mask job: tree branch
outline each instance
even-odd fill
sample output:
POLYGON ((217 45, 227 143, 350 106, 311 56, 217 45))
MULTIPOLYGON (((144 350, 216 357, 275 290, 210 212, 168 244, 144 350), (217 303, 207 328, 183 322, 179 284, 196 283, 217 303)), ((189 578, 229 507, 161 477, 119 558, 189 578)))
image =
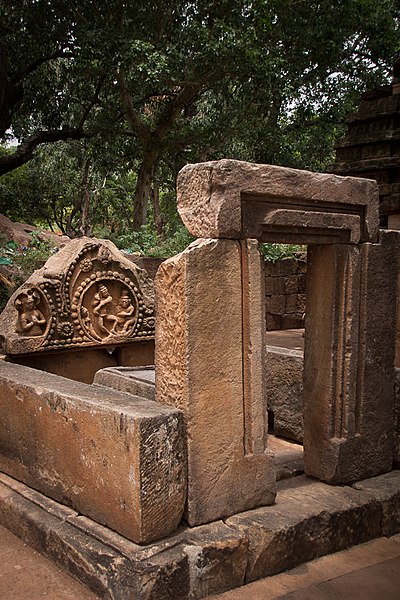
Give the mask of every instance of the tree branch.
POLYGON ((60 130, 39 131, 30 136, 25 142, 18 146, 15 153, 0 157, 0 176, 5 174, 23 165, 33 158, 34 151, 41 144, 72 139, 78 140, 91 137, 95 134, 78 129, 65 127, 60 130))
POLYGON ((124 110, 125 116, 129 125, 142 142, 146 143, 150 140, 151 134, 150 128, 145 124, 142 121, 136 112, 133 105, 131 97, 127 89, 124 73, 120 69, 116 74, 116 76, 119 86, 121 102, 124 110))
POLYGON ((106 74, 105 74, 100 77, 100 78, 96 87, 92 100, 89 105, 85 109, 80 122, 79 121, 78 130, 83 128, 85 122, 88 117, 90 112, 95 105, 99 103, 99 96, 101 89, 102 86, 106 78, 106 74))

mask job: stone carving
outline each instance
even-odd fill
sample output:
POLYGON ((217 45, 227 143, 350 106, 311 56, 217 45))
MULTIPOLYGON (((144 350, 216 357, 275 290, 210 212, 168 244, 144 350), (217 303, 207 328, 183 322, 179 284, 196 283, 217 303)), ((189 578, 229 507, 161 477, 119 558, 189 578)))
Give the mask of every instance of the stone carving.
POLYGON ((0 319, 4 351, 9 354, 29 353, 33 351, 79 346, 115 345, 136 340, 154 339, 154 305, 152 285, 146 273, 121 254, 111 242, 83 238, 71 242, 57 254, 50 258, 42 269, 35 272, 10 300, 0 319))
POLYGON ((40 293, 34 289, 18 294, 18 295, 14 302, 15 307, 18 312, 16 327, 16 332, 22 335, 29 336, 38 336, 42 335, 46 324, 46 319, 42 313, 38 308, 41 298, 40 293))

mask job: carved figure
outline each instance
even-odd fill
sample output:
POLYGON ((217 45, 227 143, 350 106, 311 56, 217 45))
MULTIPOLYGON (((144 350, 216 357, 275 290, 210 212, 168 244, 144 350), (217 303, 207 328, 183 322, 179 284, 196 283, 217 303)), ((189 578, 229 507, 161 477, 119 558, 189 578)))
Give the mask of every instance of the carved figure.
POLYGON ((83 307, 81 307, 81 315, 83 326, 94 338, 100 341, 103 339, 96 333, 96 332, 91 322, 90 315, 90 314, 87 308, 83 307))
POLYGON ((132 301, 129 295, 127 290, 123 290, 120 297, 119 302, 116 308, 116 313, 115 322, 111 331, 111 332, 116 334, 121 333, 126 333, 130 327, 135 324, 135 308, 132 304, 132 301))
POLYGON ((18 312, 18 316, 16 328, 17 333, 27 336, 39 336, 43 334, 43 331, 46 324, 46 319, 39 309, 37 307, 40 301, 40 296, 38 292, 34 290, 31 290, 26 293, 22 293, 18 295, 14 303, 15 307, 18 312))
POLYGON ((105 327, 105 321, 108 320, 115 321, 116 317, 108 314, 108 308, 113 303, 113 299, 106 285, 102 284, 98 284, 98 292, 94 295, 93 302, 93 312, 97 319, 97 323, 99 331, 106 336, 109 336, 110 334, 109 330, 105 327))

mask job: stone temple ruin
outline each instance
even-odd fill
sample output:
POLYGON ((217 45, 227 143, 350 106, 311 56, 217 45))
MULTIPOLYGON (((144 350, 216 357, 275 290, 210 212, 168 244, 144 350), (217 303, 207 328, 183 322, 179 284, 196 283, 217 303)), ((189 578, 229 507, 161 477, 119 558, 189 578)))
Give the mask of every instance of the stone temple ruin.
POLYGON ((84 239, 68 245, 14 294, 2 316, 1 328, 6 359, 0 365, 0 521, 63 566, 106 599, 202 598, 284 570, 308 560, 378 536, 400 532, 400 482, 398 404, 395 398, 395 362, 400 232, 379 230, 378 189, 374 181, 227 160, 186 166, 178 177, 178 207, 185 225, 198 239, 182 253, 162 263, 155 279, 155 376, 144 349, 154 336, 153 292, 145 273, 123 258, 110 243, 84 239), (304 358, 304 475, 277 481, 277 462, 267 435, 265 311, 264 277, 257 245, 259 241, 308 244, 306 328, 304 358))

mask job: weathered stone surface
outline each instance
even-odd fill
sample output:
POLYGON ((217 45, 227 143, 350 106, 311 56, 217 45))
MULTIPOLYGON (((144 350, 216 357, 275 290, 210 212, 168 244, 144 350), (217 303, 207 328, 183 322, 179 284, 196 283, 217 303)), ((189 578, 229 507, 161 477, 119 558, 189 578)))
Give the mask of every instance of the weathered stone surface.
POLYGON ((18 355, 64 349, 75 349, 85 347, 111 347, 154 338, 154 297, 152 284, 146 273, 124 257, 111 242, 92 238, 82 238, 70 242, 56 254, 50 257, 43 268, 35 272, 12 296, 0 317, 1 339, 5 354, 18 355))
POLYGON ((213 520, 259 505, 272 503, 275 496, 275 472, 273 458, 266 448, 266 430, 263 386, 264 336, 265 329, 261 267, 260 258, 254 242, 241 243, 229 240, 197 240, 181 254, 163 263, 158 271, 156 279, 157 315, 156 338, 156 398, 158 402, 174 405, 184 411, 188 441, 188 489, 187 518, 190 525, 196 525, 213 520))
POLYGON ((7 361, 50 373, 84 383, 91 384, 97 371, 104 368, 116 366, 119 364, 114 356, 105 349, 88 348, 84 350, 70 350, 34 353, 28 355, 8 356, 7 361))
POLYGON ((39 239, 47 240, 56 248, 70 242, 70 238, 66 236, 62 236, 48 230, 41 229, 40 227, 35 226, 24 223, 14 222, 4 215, 0 214, 0 233, 5 236, 7 240, 13 241, 21 246, 27 246, 32 239, 31 234, 34 232, 38 235, 39 239))
POLYGON ((396 466, 400 466, 400 369, 396 367, 395 372, 395 388, 394 411, 394 463, 396 466))
POLYGON ((0 469, 51 497, 112 528, 134 541, 141 543, 161 537, 176 529, 182 516, 186 495, 186 451, 182 413, 151 401, 98 386, 90 386, 14 364, 0 362, 0 469))
POLYGON ((153 365, 148 367, 114 367, 103 369, 96 373, 94 380, 94 384, 110 387, 117 390, 133 394, 151 400, 155 400, 155 371, 153 365))
POLYGON ((303 400, 302 396, 303 386, 303 352, 274 346, 267 346, 265 371, 267 402, 268 410, 274 414, 274 434, 301 442, 303 439, 303 400))
POLYGON ((393 455, 394 353, 395 339, 396 289, 387 283, 395 280, 395 263, 398 252, 399 233, 381 231, 380 244, 363 244, 358 246, 309 247, 307 283, 307 299, 304 378, 304 394, 305 404, 304 427, 305 469, 307 474, 332 483, 351 482, 389 471, 392 467, 393 455))
POLYGON ((227 526, 219 521, 206 526, 191 529, 187 527, 157 543, 146 546, 139 546, 89 519, 75 514, 65 515, 62 511, 58 517, 47 510, 49 500, 37 492, 34 501, 29 498, 30 490, 22 484, 15 490, 15 481, 0 475, 0 523, 8 525, 12 531, 68 571, 103 597, 115 600, 181 600, 201 598, 243 585, 247 560, 248 543, 244 534, 227 526))
POLYGON ((382 509, 382 534, 386 536, 391 536, 400 532, 400 471, 393 471, 384 475, 359 482, 353 485, 354 489, 370 493, 381 503, 382 509))
POLYGON ((180 527, 178 531, 159 541, 145 546, 139 546, 116 533, 54 502, 5 476, 0 475, 0 522, 102 596, 114 600, 185 600, 201 598, 283 570, 317 556, 363 542, 390 530, 383 514, 398 524, 398 515, 392 510, 385 511, 385 504, 390 502, 393 509, 400 492, 399 472, 396 479, 393 475, 384 475, 356 485, 366 486, 367 490, 357 490, 347 487, 332 487, 303 477, 280 485, 276 505, 255 510, 229 518, 229 524, 218 522, 195 528, 180 527))
POLYGON ((134 343, 118 346, 113 351, 112 355, 116 360, 118 365, 129 367, 154 365, 155 346, 154 339, 150 339, 143 341, 137 341, 134 343))
POLYGON ((255 238, 264 242, 305 243, 357 243, 361 241, 376 241, 378 234, 378 190, 376 182, 363 179, 341 177, 267 165, 260 165, 232 160, 223 160, 185 166, 179 173, 177 182, 178 210, 186 226, 192 234, 199 237, 222 238, 255 238))
POLYGON ((279 483, 276 504, 272 507, 261 508, 229 518, 226 522, 229 526, 239 528, 249 539, 249 561, 246 577, 247 582, 278 573, 315 558, 368 540, 380 535, 381 508, 379 502, 369 494, 346 487, 331 487, 303 476, 279 483))

